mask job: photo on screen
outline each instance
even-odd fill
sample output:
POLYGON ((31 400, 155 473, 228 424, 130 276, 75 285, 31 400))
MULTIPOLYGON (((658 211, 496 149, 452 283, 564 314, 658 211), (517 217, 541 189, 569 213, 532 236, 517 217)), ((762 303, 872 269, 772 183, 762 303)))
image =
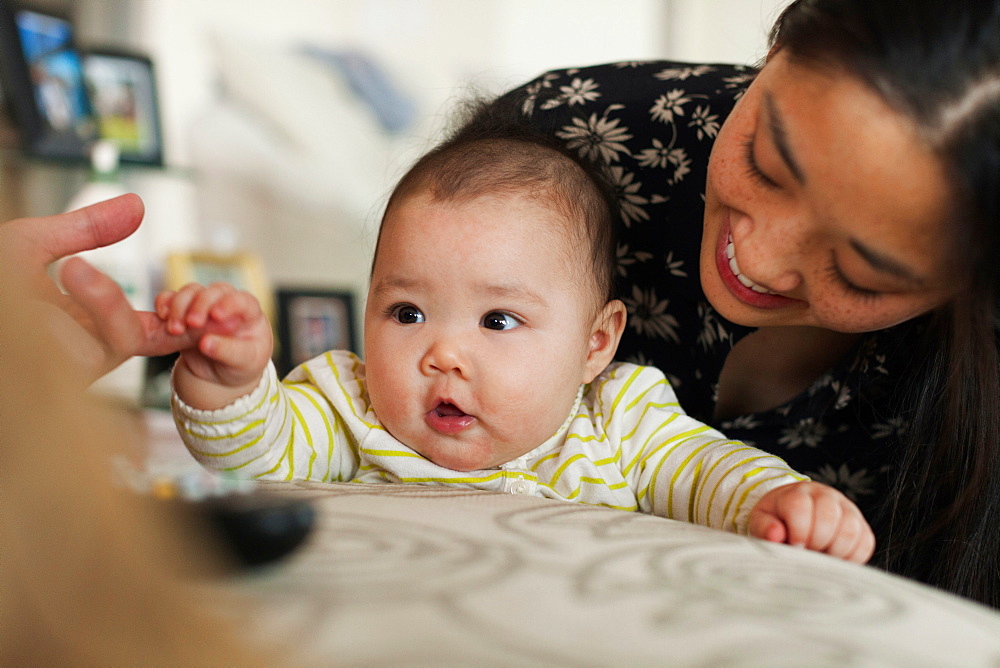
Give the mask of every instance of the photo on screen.
POLYGON ((117 145, 122 161, 158 165, 162 164, 162 143, 156 86, 152 61, 142 54, 121 52, 88 50, 83 53, 83 71, 89 97, 98 125, 100 138, 111 141, 117 145))
POLYGON ((81 56, 74 44, 72 23, 67 18, 34 9, 16 8, 3 18, 14 25, 4 31, 4 40, 16 43, 16 48, 5 47, 3 55, 6 70, 5 85, 9 95, 19 97, 15 110, 26 150, 35 155, 62 158, 86 158, 90 145, 98 136, 98 126, 86 89, 81 56))

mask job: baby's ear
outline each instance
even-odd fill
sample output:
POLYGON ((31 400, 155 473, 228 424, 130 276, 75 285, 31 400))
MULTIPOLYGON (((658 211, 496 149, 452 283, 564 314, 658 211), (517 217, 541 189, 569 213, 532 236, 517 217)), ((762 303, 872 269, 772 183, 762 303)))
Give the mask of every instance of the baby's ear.
POLYGON ((583 383, 589 383, 611 362, 615 354, 626 323, 627 312, 624 304, 619 300, 615 299, 608 302, 597 315, 594 321, 590 335, 588 347, 588 354, 584 370, 583 383))

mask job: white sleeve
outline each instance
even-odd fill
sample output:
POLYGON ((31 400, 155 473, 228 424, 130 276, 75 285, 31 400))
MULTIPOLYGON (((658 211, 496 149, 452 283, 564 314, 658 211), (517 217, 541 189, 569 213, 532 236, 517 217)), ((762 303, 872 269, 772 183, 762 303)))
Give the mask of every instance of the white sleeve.
POLYGON ((684 413, 670 384, 657 368, 622 364, 611 376, 602 391, 602 401, 608 408, 609 436, 622 444, 622 468, 636 493, 640 510, 653 514, 743 534, 747 532, 750 511, 763 495, 776 487, 807 479, 793 470, 780 458, 740 442, 728 439, 718 431, 684 413))
POLYGON ((352 479, 357 467, 357 442, 342 418, 321 389, 309 382, 281 383, 272 364, 269 364, 258 388, 223 408, 209 411, 195 409, 187 405, 175 394, 172 398, 172 411, 181 436, 191 453, 202 465, 215 470, 231 472, 241 477, 277 480, 314 480, 331 481, 352 479))

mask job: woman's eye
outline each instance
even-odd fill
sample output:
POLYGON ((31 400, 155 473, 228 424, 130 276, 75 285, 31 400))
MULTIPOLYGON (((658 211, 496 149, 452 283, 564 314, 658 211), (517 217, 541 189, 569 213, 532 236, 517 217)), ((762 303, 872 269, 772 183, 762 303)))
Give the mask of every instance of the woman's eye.
POLYGON ((756 182, 770 189, 778 189, 779 185, 773 180, 761 171, 757 163, 754 153, 754 137, 750 136, 745 140, 743 145, 744 155, 744 160, 746 168, 746 173, 756 182))
POLYGON ((511 314, 499 311, 494 311, 485 315, 482 320, 481 326, 487 329, 502 331, 512 329, 520 326, 522 323, 511 314))
POLYGON ((416 324, 424 322, 425 318, 424 314, 417 308, 411 305, 398 305, 391 308, 391 317, 401 324, 416 324))
POLYGON ((854 297, 866 301, 873 301, 879 298, 882 294, 881 292, 861 287, 854 284, 845 276, 837 264, 835 256, 827 270, 827 273, 835 283, 839 285, 845 292, 854 297))

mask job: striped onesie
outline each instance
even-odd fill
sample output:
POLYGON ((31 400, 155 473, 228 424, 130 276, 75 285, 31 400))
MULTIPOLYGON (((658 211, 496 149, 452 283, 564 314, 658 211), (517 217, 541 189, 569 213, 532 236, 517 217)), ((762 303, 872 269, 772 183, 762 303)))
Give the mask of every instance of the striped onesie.
POLYGON ((368 404, 363 361, 349 352, 331 351, 301 365, 280 382, 270 365, 257 389, 226 407, 212 411, 195 410, 173 395, 173 413, 183 440, 195 458, 209 468, 261 479, 433 484, 532 495, 653 514, 745 534, 750 510, 764 494, 778 486, 806 479, 777 457, 735 441, 686 415, 678 404, 673 389, 659 369, 616 362, 580 390, 576 404, 562 427, 548 440, 521 457, 494 469, 460 472, 437 466, 388 434, 368 404))

